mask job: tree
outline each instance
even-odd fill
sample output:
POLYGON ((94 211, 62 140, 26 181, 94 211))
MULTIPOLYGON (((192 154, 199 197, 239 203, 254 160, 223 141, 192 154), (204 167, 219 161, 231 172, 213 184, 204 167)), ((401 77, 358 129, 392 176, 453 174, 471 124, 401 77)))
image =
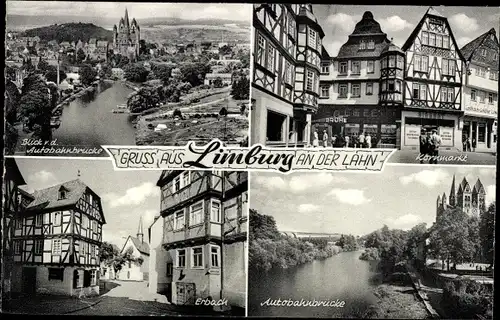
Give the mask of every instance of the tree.
POLYGON ((182 113, 179 109, 175 109, 173 113, 173 117, 177 117, 182 118, 182 113))
POLYGON ((223 86, 223 82, 221 78, 219 77, 217 77, 213 82, 214 87, 217 88, 222 88, 223 86))
POLYGON ((82 85, 83 84, 87 86, 91 84, 95 79, 97 75, 97 71, 89 65, 87 64, 85 64, 80 67, 80 73, 82 85))
POLYGON ((230 47, 231 46, 225 45, 219 48, 219 54, 224 55, 231 55, 232 53, 232 48, 230 47))
POLYGON ((37 68, 42 71, 48 71, 50 66, 47 61, 46 61, 43 59, 41 57, 38 63, 37 68))
POLYGON ((83 62, 85 60, 86 56, 86 55, 82 48, 79 48, 76 53, 76 61, 78 64, 83 62))
POLYGON ((140 265, 143 263, 143 259, 140 257, 136 257, 133 255, 133 251, 132 247, 127 248, 125 252, 121 253, 117 246, 107 242, 102 242, 100 249, 100 262, 104 263, 107 266, 112 266, 115 272, 120 271, 125 263, 132 262, 140 265))
POLYGON ((166 85, 171 77, 172 67, 164 64, 153 64, 152 67, 152 74, 153 74, 155 78, 161 80, 166 85))
POLYGON ((111 66, 107 63, 102 63, 101 65, 101 69, 99 72, 99 77, 102 78, 110 78, 112 75, 112 70, 111 66))
POLYGON ((495 222, 496 206, 496 202, 491 203, 486 211, 481 212, 480 216, 479 229, 479 235, 480 245, 482 256, 485 261, 491 265, 493 265, 494 257, 494 250, 495 238, 494 240, 495 232, 495 222))
POLYGON ((190 83, 192 87, 198 86, 198 85, 202 84, 206 74, 210 72, 210 65, 201 62, 197 63, 191 62, 181 63, 180 67, 181 77, 181 81, 190 83))
POLYGON ((231 95, 234 99, 239 100, 245 100, 249 99, 250 90, 250 86, 249 79, 245 77, 243 77, 238 80, 234 82, 233 83, 231 91, 231 95))
POLYGON ((422 241, 425 241, 425 237, 427 230, 426 223, 422 223, 413 227, 408 233, 408 238, 406 244, 406 248, 405 253, 408 259, 412 260, 417 259, 418 255, 418 248, 422 241))
POLYGON ((338 246, 342 248, 344 252, 345 251, 354 251, 358 250, 358 246, 356 238, 352 235, 341 235, 341 237, 337 243, 335 244, 338 246))
POLYGON ((137 82, 141 83, 146 81, 148 76, 149 72, 141 63, 136 63, 138 64, 133 64, 127 65, 124 69, 124 76, 128 81, 137 82))
MULTIPOLYGON (((52 82, 57 83, 57 67, 53 66, 49 66, 45 74, 47 81, 51 81, 52 82)), ((59 71, 59 81, 62 82, 65 78, 66 80, 66 74, 64 71, 60 70, 59 71)))
POLYGON ((139 91, 135 92, 128 100, 127 105, 130 111, 135 113, 144 111, 156 107, 161 103, 157 88, 144 86, 139 89, 139 91))

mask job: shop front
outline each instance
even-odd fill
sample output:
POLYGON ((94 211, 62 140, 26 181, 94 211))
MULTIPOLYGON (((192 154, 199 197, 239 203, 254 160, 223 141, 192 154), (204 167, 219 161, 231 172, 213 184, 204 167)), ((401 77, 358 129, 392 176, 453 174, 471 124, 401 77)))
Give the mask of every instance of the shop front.
POLYGON ((331 145, 331 138, 335 136, 336 147, 342 147, 347 136, 349 138, 349 147, 353 147, 357 146, 358 136, 363 132, 365 136, 370 135, 373 148, 396 148, 398 126, 397 122, 400 118, 400 110, 396 108, 390 108, 374 106, 361 107, 347 106, 322 106, 317 114, 313 116, 312 127, 312 132, 317 131, 320 141, 320 145, 323 145, 323 134, 325 130, 330 141, 327 145, 331 145))
POLYGON ((465 116, 463 120, 462 140, 466 151, 481 152, 496 152, 497 134, 497 123, 496 119, 491 119, 469 116, 465 116))
POLYGON ((420 146, 420 137, 422 129, 431 130, 436 129, 442 140, 441 148, 445 150, 461 150, 462 146, 461 132, 459 118, 459 114, 458 114, 412 111, 403 111, 401 121, 403 130, 401 130, 401 150, 418 150, 420 146))

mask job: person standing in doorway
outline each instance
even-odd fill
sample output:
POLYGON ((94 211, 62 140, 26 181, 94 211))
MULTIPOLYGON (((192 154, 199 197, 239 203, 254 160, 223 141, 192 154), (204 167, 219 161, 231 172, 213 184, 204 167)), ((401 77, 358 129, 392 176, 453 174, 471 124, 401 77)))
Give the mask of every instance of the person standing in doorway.
POLYGON ((319 131, 315 130, 313 136, 313 147, 315 148, 319 147, 319 141, 318 132, 319 131))
POLYGON ((471 139, 468 135, 467 137, 466 144, 466 148, 469 153, 471 150, 471 139))
POLYGON ((464 152, 468 151, 467 150, 467 135, 463 135, 462 137, 463 151, 464 152))
POLYGON ((362 133, 358 136, 359 147, 361 148, 364 148, 365 146, 365 137, 364 132, 360 132, 362 133))
POLYGON ((371 137, 369 133, 367 133, 365 137, 366 148, 370 149, 371 147, 372 142, 371 141, 371 137))
POLYGON ((328 135, 326 130, 324 130, 323 133, 323 147, 326 148, 328 147, 328 135))
POLYGON ((427 131, 424 127, 421 131, 420 140, 420 163, 423 164, 424 162, 424 157, 429 154, 429 139, 427 135, 427 131))
POLYGON ((439 154, 439 147, 441 144, 441 137, 437 134, 437 130, 433 128, 430 142, 431 154, 431 158, 429 163, 435 164, 439 163, 438 162, 437 158, 439 154))
POLYGON ((472 138, 472 152, 475 152, 476 146, 476 139, 474 138, 472 138))

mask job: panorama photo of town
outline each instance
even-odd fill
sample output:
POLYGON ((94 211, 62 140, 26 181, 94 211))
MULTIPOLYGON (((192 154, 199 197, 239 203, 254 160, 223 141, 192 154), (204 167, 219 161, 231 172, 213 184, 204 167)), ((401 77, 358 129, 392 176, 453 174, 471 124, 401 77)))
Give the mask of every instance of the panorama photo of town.
POLYGON ((251 6, 243 4, 210 4, 206 6, 195 4, 156 3, 150 4, 119 2, 7 1, 6 29, 6 153, 18 155, 45 155, 106 156, 105 152, 85 152, 89 148, 98 148, 103 145, 154 145, 181 146, 192 140, 202 145, 215 137, 230 145, 246 145, 248 132, 251 6), (54 150, 42 149, 42 146, 51 146, 54 150))
POLYGON ((380 148, 397 150, 388 161, 392 163, 425 163, 495 165, 497 145, 499 54, 498 30, 500 23, 500 7, 455 7, 320 5, 253 4, 253 34, 254 42, 252 85, 251 143, 259 143, 275 147, 380 148))
POLYGON ((5 162, 3 243, 2 276, 2 313, 41 315, 171 316, 194 315, 245 316, 246 300, 248 206, 248 172, 229 171, 115 171, 108 161, 39 158, 8 158, 5 162))

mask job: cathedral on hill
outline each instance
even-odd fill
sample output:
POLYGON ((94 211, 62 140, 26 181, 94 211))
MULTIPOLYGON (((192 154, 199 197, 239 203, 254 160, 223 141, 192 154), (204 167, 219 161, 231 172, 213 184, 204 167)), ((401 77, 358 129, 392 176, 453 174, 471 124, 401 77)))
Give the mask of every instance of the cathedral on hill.
POLYGON ((140 29, 139 25, 134 17, 130 24, 127 8, 125 11, 125 16, 121 18, 118 27, 114 24, 113 31, 113 40, 114 54, 119 54, 123 56, 127 56, 131 60, 135 60, 139 56, 140 40, 140 29))
POLYGON ((458 186, 458 190, 455 192, 455 177, 454 175, 448 200, 445 193, 441 196, 437 197, 437 206, 436 218, 438 219, 441 214, 448 208, 458 208, 464 211, 468 216, 474 215, 478 216, 480 212, 486 209, 485 197, 486 195, 484 187, 479 178, 472 188, 464 176, 462 181, 458 186))

